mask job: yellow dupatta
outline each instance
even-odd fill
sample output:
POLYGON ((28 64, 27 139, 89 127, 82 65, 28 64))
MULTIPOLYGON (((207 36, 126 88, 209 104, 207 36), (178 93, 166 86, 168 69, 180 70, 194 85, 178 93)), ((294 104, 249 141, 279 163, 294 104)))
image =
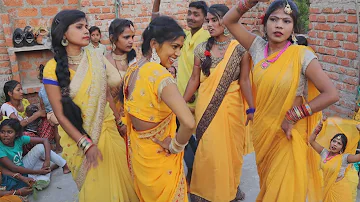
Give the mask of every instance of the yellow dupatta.
MULTIPOLYGON (((319 119, 319 113, 298 122, 294 127, 292 131, 292 139, 288 141, 281 127, 286 113, 292 106, 296 95, 301 69, 301 63, 303 59, 306 47, 293 45, 289 47, 277 61, 272 64, 266 69, 261 69, 261 64, 265 59, 256 64, 253 71, 253 82, 257 91, 255 100, 257 109, 254 119, 253 130, 253 141, 260 180, 260 192, 258 196, 257 201, 277 202, 286 201, 302 202, 306 200, 308 184, 308 170, 306 165, 308 164, 308 146, 307 142, 308 136, 307 130, 316 126, 317 122, 312 119, 319 119)), ((309 99, 314 97, 317 92, 313 85, 309 85, 308 90, 309 99)), ((274 58, 278 52, 272 54, 269 58, 274 58)))
MULTIPOLYGON (((326 202, 349 201, 355 201, 354 194, 350 193, 358 190, 356 188, 357 184, 351 184, 349 180, 351 176, 349 175, 351 170, 351 165, 349 165, 346 171, 344 178, 340 181, 336 182, 340 169, 343 155, 339 155, 324 164, 321 160, 320 156, 318 154, 317 158, 318 162, 320 162, 322 169, 324 183, 323 184, 322 201, 326 202)), ((345 134, 348 140, 346 148, 344 154, 355 154, 357 146, 359 139, 359 132, 356 127, 359 122, 352 120, 344 119, 337 117, 330 117, 324 122, 323 129, 320 133, 317 138, 317 142, 326 148, 329 148, 331 139, 338 133, 342 133, 345 134)))
POLYGON ((202 76, 201 83, 198 92, 198 98, 195 110, 195 114, 197 125, 197 131, 204 131, 202 137, 199 141, 195 157, 191 182, 191 189, 192 197, 196 198, 200 197, 209 201, 232 201, 235 197, 237 192, 237 188, 240 183, 240 179, 242 167, 245 141, 245 115, 244 102, 242 98, 238 81, 233 78, 236 75, 230 74, 228 69, 239 68, 242 55, 236 49, 239 43, 235 40, 230 42, 223 58, 216 67, 211 69, 211 73, 208 77, 202 76), (227 82, 231 82, 229 88, 225 87, 227 82), (226 95, 222 99, 222 92, 226 95), (216 106, 220 107, 215 111, 216 106), (222 79, 226 77, 226 82, 222 79))
MULTIPOLYGON (((74 76, 71 81, 70 86, 70 96, 73 100, 81 108, 83 120, 84 121, 83 126, 85 130, 91 138, 94 143, 98 143, 102 128, 102 124, 104 119, 104 111, 106 103, 106 86, 107 88, 106 80, 105 67, 102 61, 94 50, 91 52, 87 50, 85 52, 86 56, 81 61, 74 76)), ((85 180, 87 172, 84 163, 85 157, 82 150, 77 147, 76 143, 70 136, 66 135, 61 137, 62 145, 67 145, 64 148, 64 153, 69 155, 66 157, 69 167, 71 167, 71 171, 79 190, 80 190, 85 180)))

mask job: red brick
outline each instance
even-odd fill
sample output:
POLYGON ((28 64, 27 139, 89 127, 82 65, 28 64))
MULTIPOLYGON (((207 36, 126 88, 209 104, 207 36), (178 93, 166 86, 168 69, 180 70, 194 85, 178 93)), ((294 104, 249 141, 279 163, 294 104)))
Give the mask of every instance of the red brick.
POLYGON ((26 0, 26 2, 30 5, 43 5, 44 4, 44 0, 26 0))
POLYGON ((345 57, 345 53, 346 55, 345 51, 341 50, 338 49, 336 53, 336 56, 339 57, 345 57))
POLYGON ((335 21, 341 23, 346 22, 346 16, 344 15, 338 15, 335 17, 335 21))
POLYGON ((116 17, 115 14, 110 13, 108 14, 104 14, 96 15, 96 19, 98 20, 113 19, 116 17))
POLYGON ((94 6, 104 6, 105 4, 105 2, 103 1, 93 1, 92 4, 94 6))
POLYGON ((0 17, 1 23, 1 24, 5 25, 6 23, 6 25, 10 24, 10 19, 8 14, 0 14, 1 18, 0 17))
POLYGON ((47 4, 64 4, 64 0, 47 0, 47 4))
POLYGON ((347 50, 352 50, 357 51, 358 49, 358 45, 354 43, 348 43, 344 42, 343 44, 343 48, 347 50))
POLYGON ((18 63, 21 70, 27 70, 32 68, 32 64, 26 61, 23 61, 18 63))
POLYGON ((343 10, 339 8, 335 8, 333 11, 334 14, 338 14, 342 12, 343 12, 343 10))
POLYGON ((334 64, 337 64, 338 62, 338 61, 337 57, 333 56, 325 55, 323 57, 323 61, 326 62, 334 64))
POLYGON ((0 54, 8 54, 7 48, 1 48, 0 46, 0 54))
POLYGON ((343 79, 344 82, 352 85, 358 85, 358 79, 355 77, 344 76, 347 78, 343 79))
POLYGON ((328 75, 330 79, 338 81, 339 79, 339 74, 331 72, 327 72, 327 76, 328 75))
POLYGON ((21 9, 18 9, 18 16, 21 17, 34 17, 38 15, 38 10, 35 8, 25 8, 21 9))
POLYGON ((354 69, 347 69, 345 73, 346 73, 346 75, 354 77, 358 76, 357 75, 357 73, 358 71, 354 69))
POLYGON ((346 52, 346 56, 348 59, 352 59, 353 60, 357 58, 357 52, 349 51, 346 52))
POLYGON ((335 25, 333 28, 334 31, 339 32, 348 32, 348 33, 352 32, 353 28, 352 26, 346 25, 335 25))
POLYGON ((9 59, 9 55, 7 55, 3 54, 5 55, 0 55, 0 61, 8 61, 9 59))
POLYGON ((350 61, 347 59, 341 59, 340 61, 340 65, 343 66, 349 67, 350 65, 350 61))
POLYGON ((311 30, 308 32, 308 36, 314 38, 317 36, 317 32, 313 30, 311 30))
POLYGON ((309 11, 311 14, 320 14, 321 12, 322 11, 318 8, 310 8, 309 11))
POLYGON ((356 24, 357 22, 357 17, 353 15, 349 15, 347 18, 347 22, 349 23, 353 23, 356 24))
POLYGON ((347 34, 347 41, 352 42, 357 42, 358 40, 358 35, 356 34, 347 34))
POLYGON ((327 24, 318 23, 320 24, 315 25, 315 30, 322 30, 327 31, 331 30, 331 26, 327 24))
POLYGON ((84 7, 90 6, 90 4, 89 0, 84 0, 82 1, 81 2, 81 6, 84 7))
POLYGON ((12 74, 14 74, 20 71, 19 70, 18 64, 16 64, 11 66, 12 74))
POLYGON ((59 10, 58 7, 53 6, 51 7, 52 6, 48 6, 50 7, 42 8, 41 9, 42 16, 53 16, 57 14, 59 10))
POLYGON ((326 7, 328 8, 325 8, 321 11, 324 13, 328 13, 326 14, 330 13, 334 13, 333 12, 332 8, 326 7))
POLYGON ((10 62, 8 61, 0 61, 0 67, 10 67, 10 62))
POLYGON ((76 6, 64 6, 63 5, 62 10, 76 10, 79 8, 76 6))
POLYGON ((323 15, 319 15, 321 16, 317 16, 317 22, 323 22, 321 23, 326 22, 326 17, 323 15))
POLYGON ((102 13, 110 13, 111 11, 112 10, 108 7, 106 8, 102 8, 102 13))
POLYGON ((26 19, 15 19, 14 22, 14 27, 18 27, 23 28, 27 25, 26 19))
POLYGON ((101 9, 99 8, 89 8, 88 11, 89 14, 94 14, 101 13, 101 9))
POLYGON ((331 40, 335 39, 334 38, 334 34, 332 33, 327 33, 326 35, 326 39, 331 40))
POLYGON ((4 6, 16 6, 18 7, 23 6, 23 0, 3 0, 4 4, 4 6))
POLYGON ((20 82, 21 80, 20 79, 20 75, 18 74, 14 75, 13 75, 12 79, 20 82))
POLYGON ((317 21, 317 17, 315 16, 318 16, 314 14, 310 14, 309 17, 310 22, 316 22, 317 21))
POLYGON ((356 9, 349 9, 345 11, 346 13, 351 14, 356 14, 356 9))
POLYGON ((335 22, 335 15, 328 15, 327 18, 327 22, 335 22))
POLYGON ((336 48, 340 47, 340 45, 339 41, 329 40, 325 40, 324 42, 324 46, 332 48, 336 48))
POLYGON ((337 34, 336 35, 336 39, 339 40, 345 40, 345 38, 344 34, 339 33, 337 34))
POLYGON ((78 0, 68 0, 68 4, 78 4, 78 0))

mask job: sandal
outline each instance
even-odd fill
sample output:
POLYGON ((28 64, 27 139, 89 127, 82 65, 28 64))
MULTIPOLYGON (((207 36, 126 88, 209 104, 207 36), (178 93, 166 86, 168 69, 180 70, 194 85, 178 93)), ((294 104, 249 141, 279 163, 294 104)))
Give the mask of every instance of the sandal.
POLYGON ((22 29, 18 28, 16 28, 13 33, 13 43, 14 47, 19 48, 24 46, 24 33, 22 29))
POLYGON ((34 46, 35 44, 35 37, 32 31, 32 27, 28 26, 27 25, 24 29, 24 38, 25 44, 23 45, 28 46, 34 46))

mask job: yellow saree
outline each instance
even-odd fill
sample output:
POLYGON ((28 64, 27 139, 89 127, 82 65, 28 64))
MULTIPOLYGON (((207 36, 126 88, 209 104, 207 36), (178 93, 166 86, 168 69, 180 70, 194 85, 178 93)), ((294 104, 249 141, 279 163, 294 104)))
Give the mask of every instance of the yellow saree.
POLYGON ((162 152, 162 147, 153 142, 151 138, 156 138, 162 141, 169 136, 174 138, 176 133, 176 117, 171 110, 161 99, 161 93, 163 88, 169 84, 175 84, 175 81, 166 68, 156 63, 149 62, 140 67, 136 64, 129 68, 125 76, 124 92, 125 96, 124 101, 125 116, 127 123, 127 130, 128 162, 134 182, 136 192, 141 202, 168 202, 175 201, 188 202, 186 182, 183 166, 183 152, 166 156, 166 153, 162 152), (154 123, 160 123, 155 127, 145 131, 139 131, 135 130, 132 124, 130 116, 133 116, 141 120, 154 123), (136 77, 136 83, 133 90, 128 94, 128 82, 136 77))
MULTIPOLYGON (((76 72, 71 71, 70 95, 75 103, 80 107, 84 122, 83 126, 93 141, 101 152, 103 157, 103 161, 99 161, 99 165, 95 168, 87 169, 84 164, 85 159, 82 150, 78 148, 76 142, 59 126, 59 133, 61 137, 60 142, 63 148, 63 155, 66 160, 71 171, 74 179, 80 191, 79 196, 79 201, 93 202, 104 201, 114 202, 121 201, 131 202, 138 201, 133 185, 127 165, 126 158, 125 144, 118 132, 113 114, 106 100, 106 93, 107 83, 104 64, 102 56, 98 56, 95 52, 86 51, 82 60, 78 67, 76 72)), ((48 62, 44 70, 44 81, 53 81, 52 85, 56 85, 57 79, 55 71, 56 67, 56 63, 54 59, 48 62)))
MULTIPOLYGON (((308 170, 307 164, 313 165, 314 160, 308 161, 308 146, 307 142, 309 129, 315 127, 319 118, 319 113, 298 122, 292 130, 292 139, 288 140, 285 134, 281 128, 286 112, 293 106, 299 81, 301 69, 301 62, 304 57, 306 47, 293 45, 288 48, 277 61, 273 63, 266 69, 261 68, 261 64, 265 59, 255 64, 253 71, 253 82, 257 91, 255 96, 257 110, 255 114, 252 130, 253 134, 253 143, 256 155, 256 160, 260 182, 260 191, 256 201, 273 202, 305 202, 308 190, 308 178, 314 170, 312 168, 308 170)), ((309 100, 316 96, 317 92, 313 85, 309 85, 308 90, 309 100)), ((269 58, 275 58, 278 52, 272 54, 269 58)))
POLYGON ((14 195, 6 195, 8 196, 4 196, 0 197, 0 202, 20 202, 24 201, 18 196, 14 195))
MULTIPOLYGON (((232 201, 235 197, 237 193, 237 188, 240 183, 240 178, 242 169, 245 140, 245 115, 244 102, 240 90, 240 86, 237 79, 230 78, 232 81, 228 89, 224 87, 227 92, 221 92, 226 93, 217 111, 212 120, 209 120, 206 114, 212 114, 215 112, 208 112, 209 103, 218 96, 217 89, 219 85, 224 86, 222 79, 228 64, 232 66, 228 68, 240 68, 241 57, 245 50, 241 53, 232 54, 239 44, 237 41, 232 41, 229 45, 222 61, 214 68, 212 68, 209 77, 202 75, 201 82, 198 92, 198 97, 195 112, 195 116, 197 124, 197 137, 199 134, 199 128, 203 127, 201 120, 204 115, 207 122, 211 121, 205 130, 199 142, 195 157, 190 188, 192 194, 201 201, 232 201)), ((214 110, 212 106, 210 110, 214 110)))
POLYGON ((353 177, 353 169, 350 164, 346 170, 344 178, 336 182, 340 169, 342 163, 342 159, 344 154, 355 154, 359 137, 359 133, 356 127, 359 122, 352 120, 348 120, 340 118, 330 117, 324 124, 323 129, 320 133, 317 138, 317 142, 326 148, 329 148, 331 139, 338 133, 342 133, 345 134, 348 140, 347 145, 345 151, 343 155, 338 155, 325 163, 318 156, 318 160, 320 164, 322 170, 324 183, 323 186, 323 202, 356 201, 357 183, 352 183, 353 179, 358 179, 356 175, 353 177))

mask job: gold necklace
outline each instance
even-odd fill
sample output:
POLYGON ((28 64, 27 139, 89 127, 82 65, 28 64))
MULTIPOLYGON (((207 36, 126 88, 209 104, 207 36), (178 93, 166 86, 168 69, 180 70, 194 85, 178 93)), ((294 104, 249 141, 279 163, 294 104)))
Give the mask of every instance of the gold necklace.
POLYGON ((124 66, 127 65, 127 54, 119 55, 118 55, 114 53, 112 53, 112 56, 115 61, 116 63, 116 61, 120 61, 120 65, 124 66))
POLYGON ((75 56, 68 56, 68 64, 73 65, 79 65, 82 59, 84 51, 81 51, 79 55, 75 56))

